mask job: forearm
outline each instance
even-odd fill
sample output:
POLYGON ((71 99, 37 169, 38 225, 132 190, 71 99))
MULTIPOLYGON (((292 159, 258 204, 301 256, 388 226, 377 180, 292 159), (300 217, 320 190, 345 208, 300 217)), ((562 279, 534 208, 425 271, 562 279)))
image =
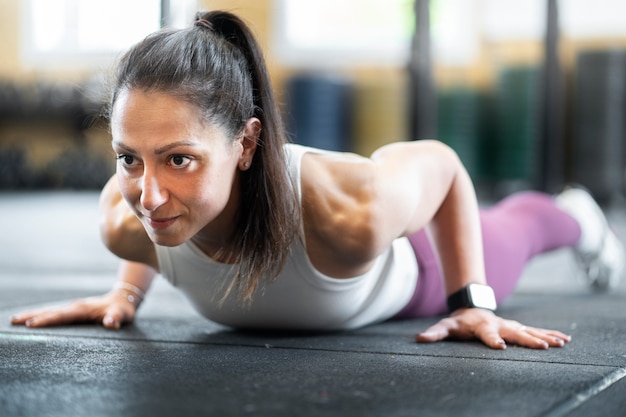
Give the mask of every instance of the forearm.
POLYGON ((479 214, 479 208, 474 188, 470 178, 463 166, 459 161, 448 191, 441 205, 435 214, 431 223, 431 231, 439 254, 444 276, 446 291, 448 295, 471 283, 486 283, 484 264, 482 237, 479 214))
POLYGON ((409 236, 428 226, 431 232, 441 260, 447 293, 450 294, 472 282, 485 284, 485 279, 482 238, 477 200, 472 182, 460 160, 454 151, 439 141, 418 141, 416 142, 398 143, 386 146, 377 151, 372 157, 377 167, 380 184, 379 189, 381 206, 380 212, 385 214, 378 228, 389 235, 384 238, 394 238, 398 236, 409 236))
POLYGON ((445 281, 446 292, 450 294, 471 282, 484 283, 485 279, 482 240, 477 202, 474 187, 468 174, 455 152, 440 142, 432 141, 419 141, 415 142, 395 144, 382 148, 373 156, 373 160, 378 164, 385 193, 381 199, 385 204, 383 212, 395 214, 385 218, 387 222, 380 228, 393 234, 399 228, 404 236, 410 235, 428 225, 431 230, 441 260, 445 281))

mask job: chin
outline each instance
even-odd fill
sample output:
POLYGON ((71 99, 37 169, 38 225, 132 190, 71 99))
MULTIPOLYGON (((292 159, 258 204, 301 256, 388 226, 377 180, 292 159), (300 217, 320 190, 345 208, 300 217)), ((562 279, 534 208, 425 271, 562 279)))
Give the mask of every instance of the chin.
POLYGON ((149 236, 151 241, 155 244, 160 246, 173 247, 178 246, 186 242, 188 239, 181 238, 180 236, 165 236, 157 234, 151 233, 149 236))

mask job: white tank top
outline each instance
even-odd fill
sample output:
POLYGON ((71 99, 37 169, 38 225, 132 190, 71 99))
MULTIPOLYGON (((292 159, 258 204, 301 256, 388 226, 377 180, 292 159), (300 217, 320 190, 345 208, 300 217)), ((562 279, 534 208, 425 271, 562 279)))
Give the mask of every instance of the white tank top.
MULTIPOLYGON (((187 297, 197 311, 210 320, 227 326, 248 328, 315 330, 329 330, 352 329, 391 318, 409 302, 415 290, 418 271, 415 254, 407 238, 396 239, 390 248, 378 257, 372 268, 364 274, 353 278, 337 279, 322 274, 311 264, 301 238, 295 239, 285 265, 275 282, 257 291, 250 306, 242 306, 234 293, 220 306, 219 302, 222 293, 233 277, 232 265, 216 263, 190 241, 176 247, 156 246, 161 274, 187 297)), ((308 152, 329 152, 288 143, 285 147, 290 173, 301 199, 300 170, 302 156, 308 152)))

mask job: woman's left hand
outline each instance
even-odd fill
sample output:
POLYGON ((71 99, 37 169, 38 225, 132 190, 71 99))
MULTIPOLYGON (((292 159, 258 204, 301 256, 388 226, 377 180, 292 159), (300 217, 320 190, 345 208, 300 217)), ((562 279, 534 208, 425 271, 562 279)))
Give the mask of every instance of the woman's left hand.
POLYGON ((497 349, 506 349, 507 343, 534 349, 547 349, 551 347, 561 347, 571 340, 570 336, 558 331, 525 326, 516 321, 500 318, 490 311, 476 308, 459 309, 448 317, 441 320, 436 324, 416 336, 417 342, 434 342, 450 338, 463 340, 478 339, 490 348, 497 349))

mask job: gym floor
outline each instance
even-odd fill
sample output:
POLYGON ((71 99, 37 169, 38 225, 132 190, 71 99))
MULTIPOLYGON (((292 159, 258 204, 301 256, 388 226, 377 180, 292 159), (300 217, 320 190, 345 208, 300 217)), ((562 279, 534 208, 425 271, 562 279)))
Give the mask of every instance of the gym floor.
MULTIPOLYGON (((218 326, 198 316, 164 280, 158 278, 133 324, 113 332, 94 324, 38 329, 9 325, 10 315, 22 310, 63 303, 74 298, 95 295, 107 291, 115 280, 116 261, 98 240, 97 193, 50 192, 46 193, 0 193, 0 416, 246 416, 494 416, 623 416, 626 405, 626 282, 610 294, 593 294, 582 284, 569 251, 557 251, 531 262, 515 294, 500 309, 500 315, 540 327, 560 329, 573 336, 572 342, 562 349, 536 351, 510 346, 504 351, 492 351, 478 343, 452 341, 427 345, 414 343, 414 334, 435 322, 437 318, 385 323, 351 332, 326 334, 245 333, 218 326)), ((616 204, 607 209, 614 227, 626 237, 626 207, 616 204)))

